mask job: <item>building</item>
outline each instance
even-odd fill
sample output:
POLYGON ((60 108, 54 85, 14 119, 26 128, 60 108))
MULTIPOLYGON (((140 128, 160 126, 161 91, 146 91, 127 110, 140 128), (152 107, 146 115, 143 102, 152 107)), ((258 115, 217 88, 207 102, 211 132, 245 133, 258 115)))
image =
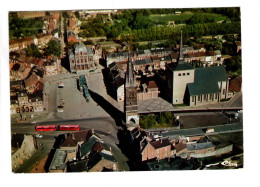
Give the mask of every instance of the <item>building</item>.
POLYGON ((136 81, 136 77, 133 70, 133 65, 130 59, 130 53, 129 55, 127 69, 126 75, 125 78, 125 116, 126 124, 129 125, 131 121, 132 122, 139 126, 138 104, 137 106, 137 90, 136 81))
POLYGON ((211 66, 213 67, 203 68, 197 68, 195 69, 195 73, 194 82, 192 83, 188 83, 187 85, 187 89, 185 95, 185 102, 186 104, 191 106, 195 105, 199 105, 207 103, 217 103, 221 101, 223 99, 227 99, 228 97, 228 84, 229 86, 228 77, 225 68, 222 66, 211 66))
POLYGON ((170 158, 172 155, 172 151, 171 153, 172 147, 172 145, 168 138, 162 138, 164 139, 160 139, 153 141, 147 141, 145 138, 140 144, 142 161, 144 161, 154 159, 161 160, 166 158, 170 158))
POLYGON ((70 50, 69 53, 69 57, 70 69, 71 73, 75 73, 83 71, 87 71, 94 70, 95 68, 95 67, 92 50, 91 49, 86 47, 84 44, 80 43, 74 46, 74 50, 70 50))
POLYGON ((168 93, 173 105, 180 104, 186 104, 191 106, 196 105, 212 103, 216 103, 221 101, 221 99, 228 99, 228 77, 225 70, 224 66, 214 66, 206 68, 196 68, 194 69, 191 65, 184 61, 182 50, 182 37, 181 35, 180 49, 178 62, 169 64, 166 65, 167 69, 168 83, 168 93))
POLYGON ((137 100, 143 100, 147 99, 158 98, 158 93, 159 95, 160 91, 158 91, 158 87, 155 82, 156 81, 150 81, 148 82, 143 84, 142 86, 142 90, 138 92, 137 93, 137 100))
POLYGON ((25 87, 28 93, 32 94, 39 90, 43 90, 43 82, 42 78, 35 73, 31 73, 33 74, 23 82, 25 82, 25 87))
POLYGON ((46 76, 53 75, 57 75, 58 73, 58 68, 57 59, 51 59, 50 61, 46 61, 44 64, 44 71, 46 76))

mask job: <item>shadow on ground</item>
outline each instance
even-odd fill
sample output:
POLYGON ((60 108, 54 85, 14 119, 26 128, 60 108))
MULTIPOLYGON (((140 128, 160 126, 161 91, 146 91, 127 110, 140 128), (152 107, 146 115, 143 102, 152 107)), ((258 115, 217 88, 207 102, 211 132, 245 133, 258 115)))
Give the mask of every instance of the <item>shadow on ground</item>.
POLYGON ((100 106, 114 119, 116 124, 118 127, 122 127, 123 125, 124 114, 105 99, 101 96, 95 92, 94 92, 90 90, 89 91, 90 95, 95 102, 100 106))
POLYGON ((103 68, 105 69, 102 69, 102 74, 104 79, 104 83, 107 91, 107 94, 113 98, 113 99, 117 100, 117 96, 116 89, 114 89, 113 81, 111 77, 107 68, 103 68))

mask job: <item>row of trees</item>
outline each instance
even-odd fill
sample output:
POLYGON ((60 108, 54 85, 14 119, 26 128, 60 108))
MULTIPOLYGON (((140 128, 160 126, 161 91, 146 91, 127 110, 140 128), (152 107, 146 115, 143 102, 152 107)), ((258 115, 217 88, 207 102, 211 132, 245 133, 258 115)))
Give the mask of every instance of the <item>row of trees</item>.
POLYGON ((124 41, 136 42, 143 41, 149 41, 158 40, 169 39, 174 41, 175 40, 180 36, 181 31, 182 31, 185 38, 185 36, 189 37, 193 37, 192 36, 197 38, 202 36, 209 35, 227 34, 240 33, 241 31, 240 22, 233 22, 229 23, 224 23, 220 24, 216 23, 211 23, 201 24, 189 25, 178 27, 165 27, 159 26, 151 27, 147 29, 144 29, 134 30, 129 33, 130 32, 125 32, 121 34, 121 40, 124 41))
POLYGON ((175 12, 178 9, 143 9, 135 10, 137 9, 124 10, 120 13, 111 16, 112 19, 108 19, 108 17, 103 15, 99 15, 95 18, 90 20, 86 23, 81 26, 82 31, 79 35, 83 37, 88 37, 107 36, 108 39, 112 40, 117 38, 126 41, 145 41, 152 40, 171 39, 175 34, 179 34, 181 28, 185 34, 185 32, 190 36, 199 37, 205 35, 227 34, 232 33, 240 33, 240 9, 232 8, 225 8, 220 10, 216 9, 190 9, 194 12, 199 12, 194 14, 191 18, 185 21, 187 25, 180 27, 162 27, 158 26, 149 17, 150 14, 164 13, 166 14, 175 12), (204 13, 221 13, 226 16, 231 20, 239 20, 237 21, 229 21, 221 24, 215 23, 216 15, 206 14, 204 13))

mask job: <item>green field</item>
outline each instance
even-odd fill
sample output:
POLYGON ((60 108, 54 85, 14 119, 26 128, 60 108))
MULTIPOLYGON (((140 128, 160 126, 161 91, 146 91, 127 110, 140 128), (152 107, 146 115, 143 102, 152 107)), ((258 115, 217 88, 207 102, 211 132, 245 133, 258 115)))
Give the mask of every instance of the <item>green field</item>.
MULTIPOLYGON (((169 21, 172 21, 184 23, 191 18, 194 14, 195 13, 183 13, 179 15, 171 14, 158 14, 150 15, 149 17, 154 23, 159 24, 168 24, 169 21)), ((205 16, 211 19, 213 18, 215 22, 222 20, 225 20, 227 17, 220 14, 208 13, 198 13, 201 15, 207 15, 205 16)))

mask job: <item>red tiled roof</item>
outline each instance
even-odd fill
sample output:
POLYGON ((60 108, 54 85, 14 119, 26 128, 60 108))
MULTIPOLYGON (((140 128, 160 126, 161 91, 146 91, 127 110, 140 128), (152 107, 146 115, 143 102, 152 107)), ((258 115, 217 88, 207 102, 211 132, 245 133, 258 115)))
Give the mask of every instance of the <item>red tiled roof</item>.
POLYGON ((242 77, 240 76, 236 78, 231 80, 229 85, 229 89, 232 91, 236 91, 237 92, 241 91, 242 81, 242 77))
POLYGON ((166 139, 156 140, 158 141, 149 142, 150 146, 151 145, 156 149, 166 147, 171 145, 171 144, 168 138, 164 138, 166 139))
POLYGON ((82 130, 82 131, 71 133, 74 134, 74 140, 78 142, 81 141, 87 141, 92 135, 92 131, 90 130, 82 130))
POLYGON ((65 141, 61 144, 61 147, 73 147, 77 146, 77 140, 76 142, 73 138, 72 140, 72 137, 68 136, 70 137, 67 137, 65 141))
POLYGON ((185 144, 181 142, 175 145, 176 152, 178 152, 186 148, 186 144, 185 144))
POLYGON ((150 81, 146 83, 148 88, 158 88, 157 83, 156 85, 155 81, 150 81))

